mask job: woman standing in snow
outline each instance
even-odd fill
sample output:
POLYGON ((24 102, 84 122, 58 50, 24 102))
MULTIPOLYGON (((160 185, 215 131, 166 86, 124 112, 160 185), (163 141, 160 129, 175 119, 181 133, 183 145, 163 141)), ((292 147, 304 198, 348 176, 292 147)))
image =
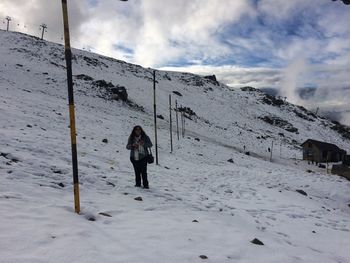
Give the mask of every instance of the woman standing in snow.
POLYGON ((135 187, 141 187, 141 174, 142 176, 143 188, 149 189, 149 186, 147 176, 147 158, 150 154, 148 148, 152 147, 153 145, 150 139, 143 130, 141 126, 137 125, 133 129, 129 137, 126 149, 131 150, 130 155, 130 159, 133 165, 135 173, 135 187))

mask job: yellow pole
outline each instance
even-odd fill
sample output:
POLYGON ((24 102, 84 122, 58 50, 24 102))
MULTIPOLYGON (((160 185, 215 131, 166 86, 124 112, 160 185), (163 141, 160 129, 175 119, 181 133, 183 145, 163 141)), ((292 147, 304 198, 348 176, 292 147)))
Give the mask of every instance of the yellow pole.
POLYGON ((67 73, 68 92, 69 108, 70 120, 71 142, 72 159, 73 175, 74 194, 75 212, 80 214, 80 208, 79 185, 78 168, 77 151, 76 136, 75 115, 75 111, 73 90, 72 69, 72 56, 70 44, 69 25, 68 21, 67 0, 62 0, 63 21, 64 27, 65 50, 65 54, 67 73))

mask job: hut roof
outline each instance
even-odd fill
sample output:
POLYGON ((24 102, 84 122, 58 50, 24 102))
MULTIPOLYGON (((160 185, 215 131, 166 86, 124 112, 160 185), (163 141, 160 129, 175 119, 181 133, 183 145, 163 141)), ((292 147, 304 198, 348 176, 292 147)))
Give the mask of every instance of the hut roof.
POLYGON ((311 142, 313 144, 318 148, 321 150, 327 150, 337 152, 345 152, 345 151, 341 149, 337 146, 334 144, 324 142, 311 139, 309 139, 300 145, 303 146, 307 143, 311 142))

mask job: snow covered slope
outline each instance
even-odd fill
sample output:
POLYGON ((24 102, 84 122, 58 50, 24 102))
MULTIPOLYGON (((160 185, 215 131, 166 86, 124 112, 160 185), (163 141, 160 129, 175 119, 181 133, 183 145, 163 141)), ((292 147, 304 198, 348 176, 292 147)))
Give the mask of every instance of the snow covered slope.
MULTIPOLYGON (((21 34, 0 31, 0 146, 0 262, 254 262, 350 262, 350 252, 346 249, 350 244, 350 183, 343 178, 327 175, 324 169, 309 165, 301 160, 300 143, 309 138, 324 140, 350 151, 349 133, 340 125, 319 117, 304 109, 269 96, 252 88, 232 89, 214 80, 187 73, 157 71, 157 113, 165 118, 158 120, 160 166, 149 165, 150 190, 135 189, 133 174, 128 152, 125 148, 127 138, 133 126, 139 123, 153 139, 153 91, 152 70, 88 52, 74 50, 73 70, 75 86, 76 114, 82 214, 77 216, 73 211, 67 88, 63 46, 21 34), (170 154, 168 97, 170 93, 186 111, 186 135, 178 141, 174 132, 174 152, 170 154), (112 87, 125 87, 128 94, 128 102, 112 99, 111 91, 112 87), (255 238, 262 240, 264 247, 249 242, 255 238), (268 149, 272 147, 274 141, 272 163, 268 149), (303 195, 295 190, 304 190, 308 195, 303 195), (100 212, 107 213, 113 217, 104 217, 100 212), (133 199, 139 196, 143 198, 142 202, 133 199), (341 127, 343 135, 337 132, 341 127)), ((173 111, 173 127, 176 131, 175 116, 173 111)))

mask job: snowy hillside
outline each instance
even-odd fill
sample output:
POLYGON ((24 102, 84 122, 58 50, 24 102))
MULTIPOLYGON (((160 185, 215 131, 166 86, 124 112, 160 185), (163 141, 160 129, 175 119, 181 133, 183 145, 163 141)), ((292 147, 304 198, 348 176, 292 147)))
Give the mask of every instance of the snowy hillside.
POLYGON ((350 133, 341 125, 315 115, 307 110, 267 95, 252 88, 232 89, 214 80, 187 73, 157 71, 157 113, 165 118, 158 120, 160 166, 150 165, 148 169, 151 190, 134 188, 134 174, 125 145, 133 126, 140 123, 153 141, 153 70, 83 51, 73 50, 73 67, 76 108, 77 138, 82 213, 78 215, 74 213, 71 167, 70 140, 66 76, 63 46, 34 38, 23 34, 0 31, 0 146, 0 262, 343 262, 350 262, 350 253, 347 248, 350 244, 350 184, 346 179, 333 175, 327 175, 325 170, 300 160, 302 155, 300 144, 310 138, 333 143, 350 152, 350 133), (174 152, 170 154, 168 94, 186 110, 186 136, 177 141, 174 111, 173 116, 174 152), (114 100, 111 91, 115 88, 125 87, 129 101, 114 100), (255 237, 263 242, 263 246, 250 243, 255 237), (272 163, 269 159, 273 141, 272 163), (134 197, 142 197, 143 201, 136 201, 134 197))

